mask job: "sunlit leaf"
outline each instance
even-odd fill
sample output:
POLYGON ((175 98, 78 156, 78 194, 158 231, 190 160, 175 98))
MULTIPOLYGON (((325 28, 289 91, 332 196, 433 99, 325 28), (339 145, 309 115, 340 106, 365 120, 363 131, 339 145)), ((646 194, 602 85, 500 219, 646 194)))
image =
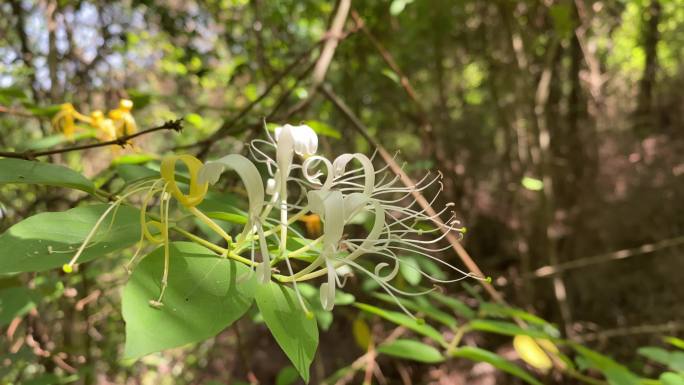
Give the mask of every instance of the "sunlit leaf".
POLYGON ((81 190, 92 194, 95 190, 94 184, 79 173, 66 167, 48 163, 18 159, 5 158, 0 160, 0 185, 10 183, 19 183, 47 185, 71 188, 81 190))
POLYGON ((337 130, 331 126, 326 123, 320 121, 314 120, 308 120, 303 123, 307 125, 313 129, 315 133, 323 136, 327 136, 332 138, 339 139, 341 138, 341 133, 337 130))
POLYGON ((684 385, 684 376, 676 373, 671 372, 667 372, 662 374, 659 378, 663 385, 684 385))
POLYGON ((149 162, 158 158, 156 155, 140 153, 134 153, 130 154, 126 154, 116 157, 111 163, 115 165, 132 164, 143 164, 149 162))
POLYGON ((259 286, 256 291, 256 302, 266 324, 279 345, 293 364, 306 383, 309 379, 309 368, 314 357, 318 343, 318 330, 315 317, 308 317, 299 303, 293 290, 286 286, 270 282, 259 286))
POLYGON ((401 274, 408 283, 414 286, 419 284, 422 278, 420 271, 420 267, 416 259, 412 257, 405 256, 401 257, 400 270, 401 274))
POLYGON ((540 191, 544 188, 544 184, 543 181, 538 179, 526 176, 522 179, 521 183, 523 186, 525 188, 532 191, 540 191))
MULTIPOLYGON (((104 204, 77 207, 63 212, 44 212, 28 218, 14 225, 0 236, 0 274, 47 270, 58 267, 69 261, 108 206, 104 204)), ((139 241, 140 233, 139 210, 126 206, 121 206, 106 218, 92 240, 93 244, 88 246, 80 257, 78 262, 84 262, 130 246, 139 241)))
POLYGON ((680 349, 684 350, 684 340, 675 337, 671 337, 667 336, 669 337, 663 337, 663 340, 667 343, 671 345, 680 349))
POLYGON ((163 247, 159 248, 144 258, 135 268, 124 289, 122 301, 122 311, 126 326, 126 338, 125 357, 135 358, 154 352, 204 340, 215 335, 241 317, 251 306, 254 294, 255 282, 252 272, 244 265, 229 259, 219 257, 206 248, 193 243, 177 242, 170 244, 170 259, 168 285, 163 300, 163 306, 158 308, 150 306, 149 301, 159 297, 164 258, 163 247))

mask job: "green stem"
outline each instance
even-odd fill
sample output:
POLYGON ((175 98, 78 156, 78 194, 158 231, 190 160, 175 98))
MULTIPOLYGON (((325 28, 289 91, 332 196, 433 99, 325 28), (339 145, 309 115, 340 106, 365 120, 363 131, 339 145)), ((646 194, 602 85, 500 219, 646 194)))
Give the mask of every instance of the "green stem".
POLYGON ((222 255, 247 265, 254 267, 258 264, 250 260, 241 256, 233 251, 223 248, 208 241, 191 233, 179 228, 175 227, 169 227, 173 230, 184 236, 189 239, 210 249, 222 255))
POLYGON ((446 354, 449 355, 454 351, 459 344, 463 337, 466 332, 470 330, 470 327, 468 323, 466 323, 457 328, 453 337, 446 349, 446 354))

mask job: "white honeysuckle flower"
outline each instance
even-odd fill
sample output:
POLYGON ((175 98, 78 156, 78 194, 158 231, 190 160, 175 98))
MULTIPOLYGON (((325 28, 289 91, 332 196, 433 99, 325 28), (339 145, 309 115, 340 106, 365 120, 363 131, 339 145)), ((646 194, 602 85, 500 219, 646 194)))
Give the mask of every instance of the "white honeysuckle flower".
MULTIPOLYGON (((295 282, 326 276, 327 280, 321 286, 321 303, 325 309, 333 309, 336 286, 341 286, 339 268, 352 269, 366 274, 390 294, 417 295, 425 293, 410 293, 399 290, 390 283, 399 273, 401 264, 405 264, 401 257, 406 255, 423 256, 462 275, 451 280, 438 279, 418 269, 422 276, 435 283, 453 282, 473 276, 435 255, 447 249, 434 246, 452 232, 457 232, 461 237, 464 230, 452 214, 444 225, 436 224, 453 204, 449 204, 435 215, 431 216, 418 206, 413 194, 439 185, 439 190, 430 203, 434 203, 441 188, 441 175, 428 174, 414 186, 407 187, 400 183, 399 177, 388 177, 387 166, 376 169, 372 158, 360 153, 343 154, 332 160, 315 154, 318 139, 312 129, 306 126, 283 125, 275 130, 275 138, 269 137, 271 141, 253 140, 250 150, 255 160, 265 164, 272 178, 267 183, 267 192, 272 195, 270 206, 280 208, 280 221, 273 223, 280 226, 280 257, 287 262, 290 275, 284 277, 284 282, 295 282), (304 214, 310 211, 319 216, 323 224, 322 237, 314 242, 322 242, 322 250, 312 263, 293 273, 285 246, 288 233, 297 234, 288 224, 288 211, 297 209, 304 214), (346 239, 342 237, 344 227, 362 217, 372 217, 372 226, 366 237, 346 239), (309 202, 303 206, 287 202, 287 183, 294 183, 301 187, 309 202), (275 157, 268 156, 274 152, 264 147, 275 149, 275 157), (368 261, 374 261, 372 268, 368 268, 368 261), (303 160, 299 164, 295 154, 303 160)), ((415 265, 405 265, 409 268, 416 269, 415 265)))
POLYGON ((318 139, 317 135, 313 129, 306 125, 292 126, 294 125, 286 124, 284 126, 280 126, 275 129, 275 140, 278 145, 282 143, 292 143, 293 149, 296 154, 305 157, 313 155, 316 153, 318 145, 318 139))
POLYGON ((315 214, 319 215, 324 224, 322 252, 318 258, 320 264, 324 262, 327 270, 328 281, 320 286, 320 297, 323 308, 330 311, 334 307, 335 291, 338 281, 336 270, 334 265, 335 255, 338 251, 338 247, 343 234, 345 214, 344 209, 345 209, 344 200, 342 193, 338 191, 327 191, 320 190, 316 191, 309 191, 307 195, 310 209, 315 214))
MULTIPOLYGON (((296 279, 308 279, 328 273, 328 282, 321 287, 321 298, 325 308, 329 308, 326 303, 334 293, 331 270, 341 266, 347 265, 366 274, 373 279, 390 294, 416 295, 421 293, 409 293, 396 289, 389 283, 398 273, 403 262, 399 256, 407 254, 424 256, 461 274, 461 277, 451 280, 441 280, 418 269, 421 275, 434 282, 445 283, 452 282, 474 276, 433 255, 448 248, 436 248, 430 247, 446 237, 447 233, 456 231, 461 235, 464 230, 452 215, 441 230, 436 224, 434 220, 441 217, 453 204, 449 204, 441 211, 434 216, 427 215, 424 210, 413 208, 418 204, 411 194, 422 191, 435 184, 439 184, 441 189, 441 174, 431 178, 429 174, 414 186, 408 187, 399 184, 398 176, 386 182, 384 174, 376 183, 377 176, 385 169, 376 171, 370 159, 363 154, 342 154, 332 162, 320 156, 310 157, 302 163, 302 173, 307 182, 323 191, 336 191, 342 194, 343 209, 335 221, 343 225, 348 223, 357 215, 367 213, 374 216, 373 227, 364 239, 342 239, 334 248, 347 250, 346 256, 340 253, 327 255, 325 259, 319 258, 296 274, 296 279), (371 272, 354 261, 365 255, 388 258, 390 263, 379 261, 371 272), (361 167, 347 171, 348 165, 353 161, 357 161, 361 167), (432 239, 424 239, 423 235, 438 235, 432 239), (434 226, 427 230, 421 230, 419 226, 434 226), (316 269, 326 264, 322 271, 316 269), (393 266, 386 274, 386 268, 393 266)), ((328 222, 332 219, 328 213, 323 220, 328 222)), ((430 203, 434 203, 438 193, 430 203)), ((316 206, 310 208, 315 213, 316 206)))

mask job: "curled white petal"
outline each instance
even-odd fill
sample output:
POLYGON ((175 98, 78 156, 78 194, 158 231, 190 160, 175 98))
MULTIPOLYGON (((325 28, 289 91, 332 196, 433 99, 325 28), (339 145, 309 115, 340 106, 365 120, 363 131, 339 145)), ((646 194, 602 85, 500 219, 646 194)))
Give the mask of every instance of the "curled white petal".
POLYGON ((355 153, 351 154, 343 154, 337 157, 333 162, 332 167, 335 178, 343 177, 347 166, 354 158, 361 163, 363 171, 364 181, 363 192, 368 195, 372 194, 375 187, 375 169, 370 159, 366 155, 359 153, 355 153))
POLYGON ((293 126, 289 124, 275 128, 275 139, 278 146, 284 145, 286 146, 290 146, 290 142, 295 153, 305 157, 310 156, 316 153, 318 146, 318 139, 317 135, 313 129, 306 125, 293 126))
POLYGON ((307 195, 310 210, 314 213, 318 214, 324 222, 323 241, 323 247, 324 251, 337 248, 337 244, 342 238, 345 221, 344 210, 344 201, 342 193, 338 191, 326 191, 316 190, 314 191, 309 191, 307 195))
MULTIPOLYGON (((264 201, 264 189, 262 180, 257 168, 250 160, 243 156, 238 154, 231 154, 212 162, 208 162, 200 169, 198 179, 200 183, 207 183, 215 184, 218 180, 221 174, 227 169, 231 169, 237 172, 244 184, 248 195, 250 220, 253 220, 258 217, 264 201)), ((250 230, 253 223, 248 223, 247 229, 250 230)))

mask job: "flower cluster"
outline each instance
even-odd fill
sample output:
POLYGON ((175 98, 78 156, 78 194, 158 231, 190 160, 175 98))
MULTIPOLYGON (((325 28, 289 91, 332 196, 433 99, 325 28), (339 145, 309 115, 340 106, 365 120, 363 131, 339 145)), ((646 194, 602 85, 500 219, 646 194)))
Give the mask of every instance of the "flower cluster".
POLYGON ((52 125, 55 130, 62 132, 68 140, 73 141, 75 133, 79 127, 76 122, 84 123, 96 130, 98 138, 102 141, 110 141, 122 136, 133 134, 137 131, 137 128, 135 120, 131 113, 133 106, 133 102, 126 99, 122 99, 117 108, 110 111, 107 118, 102 111, 98 110, 93 111, 90 115, 85 115, 77 111, 71 103, 65 103, 60 106, 60 110, 52 119, 52 125))
POLYGON ((405 262, 403 255, 421 256, 457 273, 458 277, 451 280, 443 280, 429 274, 413 264, 406 265, 434 283, 447 283, 474 276, 435 256, 443 250, 436 245, 451 231, 461 235, 465 230, 450 211, 451 203, 432 217, 418 206, 413 194, 434 187, 441 191, 441 175, 427 175, 414 186, 407 187, 399 183, 398 177, 390 177, 385 168, 376 169, 372 158, 360 153, 343 154, 332 160, 317 154, 318 138, 313 129, 307 126, 284 125, 276 129, 273 136, 267 132, 268 140, 257 139, 251 143, 250 152, 254 161, 235 153, 204 164, 191 155, 170 155, 161 160, 160 179, 146 180, 135 184, 112 203, 70 263, 63 267, 69 273, 104 217, 134 194, 143 194, 140 215, 142 230, 138 249, 128 266, 133 264, 140 254, 145 240, 164 247, 164 267, 159 298, 149 302, 154 307, 162 306, 168 277, 170 229, 191 240, 212 249, 222 256, 234 259, 251 267, 257 281, 262 284, 274 279, 280 282, 292 284, 301 306, 309 314, 306 305, 297 287, 298 282, 324 277, 320 287, 320 300, 323 308, 333 310, 336 289, 344 285, 346 274, 355 271, 368 276, 391 295, 419 295, 427 292, 406 292, 391 284, 405 262), (206 198, 210 185, 215 185, 226 170, 235 172, 244 186, 248 199, 245 226, 234 238, 197 206, 206 198), (176 220, 170 218, 170 208, 175 200, 176 208, 193 216, 222 238, 226 247, 220 246, 178 227, 176 220), (364 237, 350 237, 351 223, 370 222, 369 230, 364 237), (298 231, 295 222, 304 220, 308 228, 318 230, 321 235, 310 240, 298 231), (177 162, 184 163, 188 176, 182 191, 176 179, 177 162), (300 239, 302 247, 290 251, 288 239, 300 239), (265 183, 258 168, 259 163, 267 170, 268 177, 265 183), (152 202, 158 202, 159 214, 154 216, 151 211, 152 202), (435 219, 443 216, 450 216, 446 223, 435 219), (281 263, 286 270, 281 274, 281 263))

